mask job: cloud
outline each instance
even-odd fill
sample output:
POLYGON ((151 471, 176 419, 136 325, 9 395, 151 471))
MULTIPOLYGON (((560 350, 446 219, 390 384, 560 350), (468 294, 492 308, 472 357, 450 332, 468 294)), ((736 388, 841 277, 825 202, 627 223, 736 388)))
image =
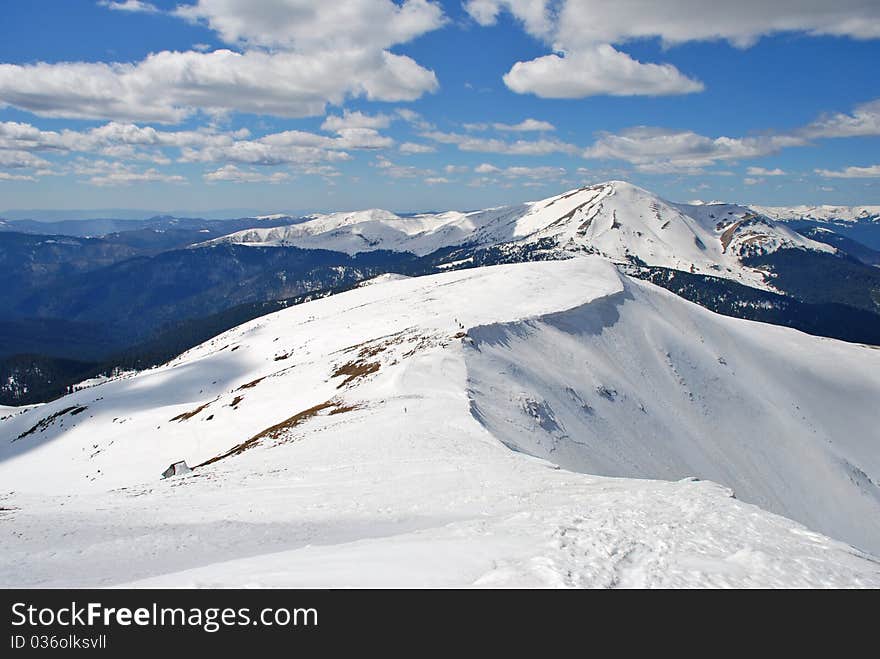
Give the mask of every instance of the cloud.
POLYGON ((351 159, 350 155, 343 151, 333 151, 321 146, 311 146, 288 143, 270 143, 260 140, 240 141, 224 146, 211 146, 200 149, 183 148, 181 156, 182 162, 221 162, 253 165, 272 166, 288 164, 312 164, 324 162, 336 162, 351 159))
POLYGON ((467 0, 464 4, 465 9, 476 22, 483 26, 495 25, 502 11, 508 11, 523 23, 527 32, 539 38, 545 39, 550 37, 553 32, 553 23, 546 0, 467 0))
POLYGON ((654 0, 628 0, 624 2, 609 3, 604 0, 563 0, 551 4, 546 0, 467 0, 465 9, 481 25, 493 25, 501 11, 508 11, 521 21, 528 33, 545 40, 552 40, 560 47, 588 43, 619 43, 640 39, 658 37, 667 45, 696 41, 725 40, 738 47, 748 47, 764 36, 789 32, 803 33, 812 36, 824 35, 868 39, 880 37, 880 4, 863 0, 841 0, 831 3, 826 0, 778 0, 772 3, 761 0, 741 0, 733 4, 727 0, 669 0, 659 3, 654 0))
POLYGON ((373 53, 357 50, 304 54, 286 52, 270 53, 255 51, 239 53, 228 50, 218 50, 210 53, 165 51, 153 54, 137 64, 74 63, 0 64, 0 105, 14 106, 42 116, 90 119, 176 123, 200 110, 208 113, 239 112, 297 118, 323 114, 327 103, 341 104, 347 97, 362 96, 372 100, 397 101, 413 100, 437 88, 436 76, 408 57, 384 51, 373 53))
POLYGON ((555 126, 549 122, 528 118, 517 124, 495 123, 465 123, 461 125, 466 131, 473 132, 480 132, 489 130, 490 128, 500 132, 547 132, 556 130, 555 126))
POLYGON ((880 98, 876 100, 857 106, 851 114, 840 113, 825 115, 805 128, 803 132, 807 137, 825 138, 876 136, 880 135, 880 98))
POLYGON ((762 184, 765 182, 765 178, 758 178, 748 177, 743 180, 744 185, 752 186, 762 184))
POLYGON ((51 163, 27 151, 11 150, 0 150, 0 167, 11 169, 34 168, 48 167, 51 163))
POLYGON ((424 179, 424 183, 428 185, 447 184, 452 183, 452 181, 445 177, 429 177, 424 179))
POLYGON ((786 147, 803 145, 807 143, 804 138, 791 135, 776 135, 756 137, 734 138, 724 136, 715 138, 703 136, 691 131, 676 131, 653 127, 636 127, 616 134, 601 133, 599 139, 582 154, 587 158, 622 160, 634 165, 641 171, 651 173, 665 173, 680 172, 701 173, 700 168, 713 165, 717 162, 745 159, 771 155, 786 147))
POLYGON ((153 167, 141 172, 120 163, 112 163, 104 161, 99 161, 89 166, 81 166, 77 168, 77 173, 91 176, 85 183, 98 187, 128 186, 137 183, 166 183, 183 184, 187 183, 186 178, 179 175, 163 173, 153 167))
POLYGON ((534 167, 514 166, 503 168, 487 163, 483 163, 473 169, 476 174, 490 175, 494 175, 510 179, 514 179, 557 180, 565 176, 566 172, 564 168, 549 166, 534 167))
POLYGON ((394 163, 386 158, 380 156, 372 165, 380 170, 383 175, 396 179, 402 179, 434 176, 435 172, 429 169, 422 169, 411 166, 402 166, 394 163))
POLYGON ((342 174, 332 166, 324 164, 307 164, 296 167, 299 174, 319 176, 323 177, 328 181, 333 178, 341 176, 342 174))
POLYGON ((241 164, 273 166, 287 164, 310 165, 351 159, 348 150, 373 150, 393 147, 394 141, 373 129, 337 126, 337 135, 331 136, 303 131, 285 131, 252 138, 246 129, 223 132, 208 129, 193 131, 167 131, 133 124, 112 122, 84 131, 43 131, 29 124, 16 122, 0 122, 0 163, 13 157, 5 154, 14 153, 19 166, 45 166, 48 162, 31 156, 30 160, 24 159, 31 151, 61 154, 92 153, 121 160, 149 161, 158 164, 170 164, 169 149, 176 149, 180 160, 186 162, 218 162, 224 164, 241 164))
POLYGON ((436 152, 436 148, 432 146, 424 144, 409 142, 404 142, 399 147, 399 151, 404 154, 420 154, 436 152))
POLYGON ((434 125, 427 121, 418 113, 406 108, 398 108, 395 113, 409 124, 420 130, 434 130, 434 125))
MULTIPOLYGON (((123 149, 176 147, 230 144, 236 139, 247 137, 250 133, 245 129, 232 132, 220 133, 210 130, 186 131, 161 131, 154 128, 113 122, 84 131, 65 129, 61 131, 44 131, 30 124, 17 122, 0 122, 0 149, 17 149, 30 151, 63 153, 72 152, 103 152, 108 155, 123 149)), ((142 159, 142 152, 129 151, 136 159, 142 159)))
POLYGON ((779 176, 785 176, 786 172, 783 170, 778 168, 772 169, 768 169, 761 167, 748 167, 747 172, 750 176, 770 176, 774 177, 779 176))
POLYGON ((555 130, 555 126, 549 122, 528 118, 517 124, 493 123, 492 127, 496 130, 504 132, 546 132, 555 130))
POLYGON ((352 96, 391 102, 411 101, 438 88, 436 75, 409 57, 387 50, 442 26, 446 20, 438 4, 424 0, 407 0, 399 5, 389 0, 339 0, 333 3, 317 3, 310 0, 274 0, 270 3, 254 3, 249 0, 201 0, 197 4, 178 7, 176 14, 214 29, 225 42, 241 50, 218 49, 212 52, 160 51, 136 63, 71 62, 22 64, 0 64, 0 106, 11 106, 48 117, 177 123, 199 111, 211 114, 238 112, 295 118, 323 114, 328 103, 339 105, 352 96))
POLYGON ((526 32, 548 45, 554 53, 526 62, 516 62, 503 80, 515 92, 554 98, 577 98, 600 94, 625 95, 657 95, 690 93, 702 90, 702 83, 686 76, 671 65, 638 62, 611 45, 649 38, 659 38, 667 46, 693 41, 725 40, 737 47, 748 47, 763 36, 780 33, 802 33, 813 36, 828 35, 867 39, 880 37, 880 4, 863 0, 843 0, 833 3, 822 0, 784 0, 769 3, 762 0, 743 0, 733 3, 726 0, 630 0, 612 3, 597 0, 466 0, 465 9, 479 25, 494 25, 502 12, 508 12, 521 22, 526 32))
POLYGON ((435 131, 428 131, 421 136, 439 143, 456 145, 459 150, 473 152, 494 153, 512 155, 547 155, 555 153, 566 153, 570 155, 575 155, 580 152, 580 148, 574 145, 555 140, 519 140, 511 142, 496 139, 480 138, 468 135, 435 131))
POLYGON ((846 167, 845 169, 837 171, 824 169, 815 169, 816 173, 827 178, 880 178, 880 165, 873 165, 864 167, 854 166, 846 167))
POLYGON ((353 112, 345 111, 343 116, 332 115, 327 117, 320 128, 324 130, 337 133, 338 138, 326 144, 328 148, 343 149, 379 149, 391 147, 395 143, 392 139, 379 133, 377 129, 389 127, 393 117, 384 114, 372 115, 367 115, 360 112, 353 112))
POLYGON ((284 164, 299 164, 349 160, 351 156, 345 150, 370 150, 388 148, 394 144, 393 140, 370 128, 338 128, 338 135, 334 137, 303 131, 293 130, 270 134, 254 139, 234 140, 208 144, 201 148, 183 148, 181 159, 190 162, 220 162, 272 166, 284 164))
POLYGON ((368 115, 362 113, 358 111, 352 112, 345 110, 342 116, 334 115, 330 115, 326 118, 321 127, 323 130, 331 132, 339 132, 346 129, 356 129, 360 128, 379 129, 387 128, 391 124, 392 117, 384 114, 368 115))
POLYGON ((499 173, 506 178, 523 178, 539 180, 557 180, 566 175, 566 169, 559 167, 546 166, 540 167, 528 167, 517 166, 506 168, 499 173))
POLYGON ((240 169, 234 165, 227 165, 214 171, 203 174, 203 179, 209 183, 225 182, 240 183, 269 183, 276 184, 284 182, 290 179, 290 175, 285 172, 275 172, 270 174, 266 174, 251 170, 244 170, 240 169))
POLYGON ((122 1, 104 0, 99 0, 98 5, 112 10, 136 13, 159 13, 159 9, 151 3, 140 0, 126 0, 122 1))
POLYGON ((4 171, 0 171, 0 181, 17 181, 22 182, 24 181, 33 182, 37 180, 35 177, 29 175, 13 174, 4 171))
POLYGON ((312 0, 274 0, 256 3, 251 0, 198 0, 195 5, 180 5, 175 13, 186 19, 204 24, 214 31, 227 43, 289 50, 330 52, 355 48, 379 51, 410 41, 445 24, 446 19, 440 4, 426 0, 403 0, 402 4, 387 0, 335 0, 331 2, 316 2, 312 0))
POLYGON ((571 99, 597 95, 632 96, 657 96, 692 93, 704 90, 703 84, 684 75, 670 64, 646 64, 638 61, 608 44, 601 44, 562 56, 555 53, 526 62, 517 62, 503 78, 504 82, 512 91, 522 94, 530 93, 544 98, 571 99))

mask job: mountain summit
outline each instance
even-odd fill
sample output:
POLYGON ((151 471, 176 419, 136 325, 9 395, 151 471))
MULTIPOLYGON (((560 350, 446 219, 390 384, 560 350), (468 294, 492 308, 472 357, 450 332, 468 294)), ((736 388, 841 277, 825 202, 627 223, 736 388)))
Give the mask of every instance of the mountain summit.
POLYGON ((687 205, 670 203, 637 186, 618 180, 572 190, 547 199, 516 205, 469 212, 454 211, 402 217, 388 211, 373 210, 325 215, 291 226, 241 231, 209 241, 204 245, 232 244, 254 246, 289 246, 353 253, 383 250, 414 253, 420 257, 452 246, 520 248, 536 244, 562 252, 592 252, 620 262, 638 263, 730 278, 753 286, 766 287, 764 271, 743 265, 742 257, 771 253, 782 248, 796 248, 833 253, 832 247, 809 239, 748 208, 734 205, 687 205))

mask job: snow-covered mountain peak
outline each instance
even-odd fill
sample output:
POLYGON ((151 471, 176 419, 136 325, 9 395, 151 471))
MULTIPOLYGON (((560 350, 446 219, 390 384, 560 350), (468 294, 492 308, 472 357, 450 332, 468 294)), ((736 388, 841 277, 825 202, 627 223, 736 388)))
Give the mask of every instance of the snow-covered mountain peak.
POLYGON ((624 181, 615 180, 571 190, 543 200, 470 212, 451 211, 403 217, 380 209, 315 216, 304 223, 276 228, 250 229, 216 239, 206 244, 230 243, 258 246, 293 246, 355 253, 377 250, 408 252, 422 256, 450 247, 521 247, 539 244, 545 249, 555 249, 561 257, 573 253, 596 253, 616 262, 649 265, 731 278, 753 286, 768 287, 763 272, 742 265, 742 257, 788 248, 833 251, 831 246, 810 240, 745 207, 730 204, 692 205, 671 203, 642 188, 624 181))
POLYGON ((523 242, 551 239, 564 249, 581 249, 623 262, 632 262, 736 279, 753 286, 765 287, 764 273, 743 266, 741 258, 775 251, 782 248, 797 248, 831 252, 833 248, 811 240, 745 207, 730 204, 698 205, 676 204, 665 200, 642 188, 623 181, 612 182, 581 188, 547 200, 532 203, 528 213, 517 222, 518 234, 525 234, 523 242))

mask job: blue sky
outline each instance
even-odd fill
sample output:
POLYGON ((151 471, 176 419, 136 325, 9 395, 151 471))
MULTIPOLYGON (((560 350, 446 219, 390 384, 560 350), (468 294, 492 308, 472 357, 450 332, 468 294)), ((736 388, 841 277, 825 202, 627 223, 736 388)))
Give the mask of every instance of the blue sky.
POLYGON ((227 207, 267 212, 374 207, 411 210, 481 207, 544 197, 585 183, 624 178, 674 200, 719 199, 768 204, 880 204, 880 5, 859 0, 724 1, 720 0, 610 3, 593 0, 406 0, 340 0, 335 3, 293 0, 92 1, 14 0, 4 3, 0 43, 0 209, 130 208, 203 211, 227 207))

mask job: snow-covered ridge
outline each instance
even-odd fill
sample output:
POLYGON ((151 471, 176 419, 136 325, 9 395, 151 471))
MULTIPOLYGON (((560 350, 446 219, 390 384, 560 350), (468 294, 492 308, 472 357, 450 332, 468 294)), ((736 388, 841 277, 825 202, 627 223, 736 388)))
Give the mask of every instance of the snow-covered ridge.
POLYGON ((286 218, 290 218, 292 219, 290 215, 283 213, 278 213, 274 214, 269 214, 265 215, 255 216, 251 219, 260 220, 277 220, 286 218))
POLYGON ((832 247, 810 240, 744 206, 673 204, 631 184, 619 180, 569 191, 547 199, 518 205, 468 212, 449 212, 402 217, 388 211, 373 210, 314 216, 311 220, 292 226, 241 231, 208 242, 203 245, 229 243, 257 246, 293 246, 355 253, 380 249, 426 255, 446 246, 524 246, 537 243, 554 245, 561 253, 588 251, 621 262, 633 262, 731 278, 753 286, 766 287, 764 273, 744 266, 740 260, 746 256, 789 247, 832 252, 832 247))
POLYGON ((395 273, 384 273, 386 274, 379 275, 371 279, 363 281, 358 284, 359 287, 363 287, 387 283, 392 281, 396 281, 408 279, 408 276, 395 273))
POLYGON ((812 206, 806 205, 787 207, 778 207, 753 205, 750 207, 757 212, 778 221, 807 220, 822 222, 845 222, 849 223, 866 222, 873 222, 880 223, 880 206, 845 206, 823 205, 812 206))
POLYGON ((870 401, 880 398, 880 351, 717 315, 620 274, 607 259, 588 257, 467 270, 379 283, 277 312, 228 331, 159 368, 83 390, 0 422, 0 505, 22 534, 0 536, 0 585, 169 585, 782 586, 880 586, 880 564, 815 530, 824 530, 869 550, 880 546, 877 450, 870 401), (160 481, 159 472, 180 458, 199 468, 190 476, 160 481), (554 468, 554 464, 618 475, 669 478, 676 482, 602 478, 554 468), (747 502, 807 518, 812 531, 747 502), (769 436, 755 433, 768 417, 769 436), (713 478, 726 487, 683 477, 713 478))

